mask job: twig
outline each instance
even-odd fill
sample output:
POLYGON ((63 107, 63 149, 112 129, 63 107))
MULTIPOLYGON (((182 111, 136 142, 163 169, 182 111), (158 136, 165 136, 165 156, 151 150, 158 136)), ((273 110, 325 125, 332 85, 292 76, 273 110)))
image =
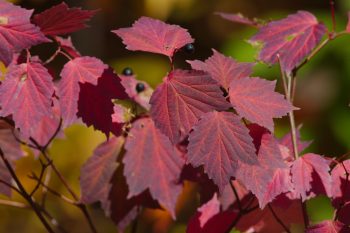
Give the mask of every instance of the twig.
POLYGON ((275 219, 284 229, 287 233, 291 233, 291 231, 289 229, 278 216, 275 212, 270 204, 268 204, 268 207, 275 219))
MULTIPOLYGON (((44 164, 40 158, 39 160, 41 164, 41 171, 39 176, 39 180, 41 181, 43 179, 45 172, 45 171, 48 166, 49 165, 44 164)), ((35 186, 30 194, 30 196, 33 196, 40 186, 40 182, 36 182, 38 183, 35 185, 37 186, 35 186)))
POLYGON ((59 45, 57 49, 53 55, 48 59, 44 62, 44 65, 46 65, 52 62, 57 56, 61 51, 61 46, 59 45))
POLYGON ((30 208, 29 206, 23 203, 14 201, 6 200, 4 200, 0 199, 0 205, 11 206, 11 207, 22 208, 30 208))
POLYGON ((235 187, 231 181, 230 179, 230 183, 229 181, 232 190, 235 196, 237 204, 239 211, 243 211, 242 205, 237 191, 235 187))
POLYGON ((20 181, 17 176, 12 166, 5 156, 1 148, 0 149, 0 155, 5 165, 10 173, 12 177, 16 183, 22 195, 27 201, 30 205, 40 220, 46 229, 49 233, 54 233, 53 229, 51 227, 42 214, 36 203, 32 200, 32 197, 28 194, 20 181))
POLYGON ((332 23, 332 33, 335 32, 336 28, 336 24, 335 13, 335 4, 334 0, 329 0, 330 7, 331 11, 332 23))
POLYGON ((42 193, 41 206, 44 207, 46 202, 47 193, 48 189, 45 187, 46 186, 48 186, 51 179, 52 169, 53 168, 49 167, 48 168, 46 172, 44 183, 44 184, 45 186, 43 186, 42 187, 42 193))

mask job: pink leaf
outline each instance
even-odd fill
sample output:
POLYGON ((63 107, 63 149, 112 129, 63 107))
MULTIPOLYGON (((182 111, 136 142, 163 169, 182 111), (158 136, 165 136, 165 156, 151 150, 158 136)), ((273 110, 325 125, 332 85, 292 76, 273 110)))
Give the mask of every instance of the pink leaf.
POLYGON ((350 229, 339 221, 325 220, 313 226, 309 227, 306 231, 306 233, 347 233, 345 232, 349 233, 350 231, 350 229))
POLYGON ((276 83, 276 81, 268 81, 263 79, 257 78, 252 78, 244 77, 246 78, 234 79, 232 80, 229 91, 230 101, 233 107, 236 109, 240 116, 244 117, 251 122, 256 123, 268 129, 273 133, 274 126, 273 122, 273 118, 278 118, 283 116, 293 109, 293 107, 288 101, 284 99, 284 96, 274 91, 276 83))
POLYGON ((233 14, 218 12, 215 13, 215 14, 220 16, 225 19, 235 23, 245 24, 246 25, 255 27, 259 27, 261 26, 256 20, 252 20, 244 16, 240 13, 233 14))
POLYGON ((169 210, 173 218, 175 218, 175 206, 177 198, 181 191, 181 185, 177 184, 180 177, 181 169, 184 163, 178 150, 171 143, 168 138, 159 131, 154 125, 153 121, 149 118, 143 118, 134 122, 126 142, 125 147, 127 151, 123 160, 125 167, 124 173, 129 187, 129 198, 139 194, 148 188, 152 196, 156 199, 168 210, 169 210))
POLYGON ((151 115, 154 120, 156 125, 164 134, 168 136, 173 143, 176 143, 180 141, 186 136, 193 126, 204 113, 214 110, 225 110, 229 108, 229 105, 226 101, 216 81, 212 79, 209 75, 201 71, 195 71, 175 70, 166 77, 161 85, 157 87, 150 100, 151 108, 151 115))
MULTIPOLYGON (((327 196, 331 197, 332 193, 331 188, 332 181, 331 177, 329 173, 330 167, 329 168, 330 162, 319 155, 310 153, 308 153, 294 161, 291 169, 292 181, 295 191, 294 191, 296 195, 301 196, 302 201, 306 200, 313 196, 313 192, 315 188, 317 188, 315 183, 311 183, 316 179, 319 179, 321 183, 323 189, 322 194, 326 194, 327 196)), ((315 194, 320 194, 319 192, 315 194)))
POLYGON ((78 104, 78 109, 77 116, 82 118, 84 123, 89 126, 93 125, 95 129, 101 130, 108 137, 110 132, 114 133, 117 136, 119 136, 121 132, 122 124, 117 124, 112 121, 112 117, 114 104, 112 102, 113 99, 124 99, 129 98, 125 92, 124 88, 121 83, 121 79, 115 74, 114 75, 113 69, 109 68, 104 71, 102 75, 98 80, 97 86, 90 83, 80 83, 80 90, 78 104))
POLYGON ((79 57, 66 63, 61 72, 61 79, 58 85, 58 93, 57 93, 60 98, 60 104, 65 127, 73 123, 77 118, 76 114, 78 110, 78 101, 80 88, 78 83, 89 83, 97 86, 99 76, 100 78, 107 67, 103 62, 96 58, 90 57, 79 57))
POLYGON ((65 38, 57 36, 55 39, 59 44, 62 49, 68 54, 72 57, 75 58, 80 57, 81 55, 74 46, 72 42, 71 37, 65 38))
POLYGON ((206 114, 202 117, 198 124, 193 127, 193 132, 189 135, 188 155, 187 153, 188 161, 186 162, 190 163, 196 167, 204 164, 204 170, 219 188, 221 192, 229 182, 231 177, 235 176, 238 165, 238 161, 249 164, 257 164, 257 159, 255 153, 255 149, 247 128, 241 123, 239 118, 235 114, 227 112, 218 112, 214 111, 206 114))
POLYGON ((111 31, 121 37, 128 50, 137 51, 143 51, 162 54, 167 56, 172 57, 176 51, 181 48, 185 45, 194 41, 191 36, 186 29, 181 28, 180 26, 167 24, 159 20, 146 17, 141 17, 129 28, 122 28, 117 30, 111 31))
POLYGON ((121 83, 124 87, 126 92, 130 98, 147 110, 149 110, 150 106, 149 102, 152 94, 153 94, 153 90, 146 82, 142 81, 136 79, 135 76, 130 76, 120 75, 121 83), (145 88, 142 92, 137 92, 136 87, 138 83, 142 83, 143 84, 145 88))
POLYGON ((198 212, 202 213, 201 214, 199 218, 200 223, 200 227, 203 228, 203 227, 207 222, 207 221, 220 212, 220 203, 217 197, 217 193, 215 193, 213 197, 210 201, 198 208, 198 212))
POLYGON ((40 31, 38 27, 30 23, 30 18, 32 14, 33 10, 27 10, 8 2, 8 1, 1 0, 0 3, 0 59, 5 65, 9 65, 12 59, 14 52, 19 52, 23 49, 29 48, 34 45, 49 41, 40 31))
POLYGON ((289 174, 289 170, 286 164, 284 163, 281 152, 278 146, 277 140, 270 134, 267 133, 262 136, 261 145, 259 150, 258 157, 259 165, 249 165, 245 164, 240 166, 239 170, 236 176, 238 180, 240 180, 247 189, 252 191, 253 194, 258 198, 260 207, 263 208, 277 196, 281 193, 289 191, 289 189, 291 186, 289 174))
POLYGON ((259 55, 259 59, 270 64, 274 64, 278 62, 278 56, 279 54, 282 68, 285 72, 289 73, 304 60, 306 56, 310 54, 311 52, 321 40, 326 31, 326 27, 318 22, 314 15, 306 11, 299 11, 295 14, 291 15, 284 19, 270 22, 265 26, 261 27, 258 33, 249 40, 253 43, 258 42, 263 42, 263 47, 259 55))
POLYGON ((84 164, 81 169, 80 184, 82 196, 81 199, 82 203, 86 204, 90 204, 98 201, 105 202, 108 198, 108 196, 111 186, 110 182, 113 174, 115 172, 117 165, 116 161, 124 143, 124 137, 115 138, 117 137, 112 137, 107 141, 99 145, 95 150, 93 154, 84 164))
POLYGON ((339 207, 343 204, 349 201, 350 201, 350 180, 349 176, 350 168, 350 160, 346 160, 341 163, 337 164, 333 169, 331 173, 332 179, 332 193, 333 205, 335 205, 335 207, 339 207))
POLYGON ((207 71, 212 77, 216 81, 227 90, 230 84, 233 79, 238 79, 244 77, 248 77, 252 73, 252 69, 254 65, 253 63, 239 63, 233 59, 225 56, 217 51, 213 49, 213 55, 205 61, 205 65, 198 61, 189 61, 193 69, 207 71))
POLYGON ((11 65, 8 70, 5 80, 0 87, 0 102, 1 108, 0 115, 4 117, 12 114, 13 120, 15 121, 16 127, 20 129, 21 133, 25 138, 29 138, 33 130, 35 130, 35 125, 47 116, 52 116, 51 104, 52 102, 52 96, 54 92, 54 87, 51 75, 48 72, 46 68, 39 63, 29 63, 31 62, 18 65, 11 65))
POLYGON ((95 15, 97 11, 83 10, 79 8, 70 8, 63 2, 57 5, 56 5, 49 9, 45 10, 45 11, 35 15, 33 18, 33 22, 40 27, 42 32, 46 35, 53 36, 59 35, 63 35, 80 30, 86 28, 85 22, 91 19, 95 15))

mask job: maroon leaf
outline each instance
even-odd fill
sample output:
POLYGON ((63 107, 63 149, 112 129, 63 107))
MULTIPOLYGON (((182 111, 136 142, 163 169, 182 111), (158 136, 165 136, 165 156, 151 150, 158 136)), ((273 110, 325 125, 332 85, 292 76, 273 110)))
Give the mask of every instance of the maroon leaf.
POLYGON ((135 76, 130 76, 120 75, 121 83, 124 87, 126 92, 130 98, 147 110, 149 110, 150 106, 149 102, 152 94, 153 94, 153 90, 146 82, 142 81, 136 79, 135 76), (137 92, 136 87, 138 83, 142 83, 144 86, 144 90, 141 92, 137 92))
POLYGON ((259 59, 270 64, 278 63, 278 56, 279 54, 282 68, 285 72, 290 73, 294 68, 300 64, 307 55, 309 55, 322 38, 326 31, 326 27, 318 22, 314 15, 306 11, 299 11, 295 14, 291 15, 284 19, 270 22, 265 26, 261 27, 258 33, 249 40, 253 43, 260 42, 264 43, 259 55, 259 59))
POLYGON ((77 31, 86 28, 85 22, 91 19, 95 15, 97 11, 83 10, 79 8, 70 8, 63 2, 59 4, 38 14, 33 17, 33 22, 40 27, 42 32, 46 35, 53 36, 59 35, 63 35, 77 31))
POLYGON ((278 118, 283 116, 293 109, 293 107, 288 101, 284 99, 284 96, 274 91, 276 83, 276 81, 270 81, 258 78, 252 78, 244 77, 246 78, 234 79, 232 80, 229 91, 230 101, 233 107, 236 109, 240 116, 244 117, 250 121, 258 124, 268 129, 273 133, 274 126, 273 122, 273 118, 278 118))
POLYGON ((157 87, 150 100, 151 108, 151 115, 154 120, 156 125, 164 134, 168 136, 173 143, 176 143, 180 141, 186 136, 193 126, 204 113, 214 110, 226 110, 229 106, 222 94, 222 92, 217 84, 217 82, 204 72, 200 71, 195 71, 175 70, 165 77, 163 83, 157 87))
POLYGON ((180 26, 167 24, 159 20, 146 17, 141 17, 129 28, 122 28, 117 30, 111 31, 122 38, 123 42, 128 50, 137 51, 143 51, 155 53, 163 54, 169 57, 172 57, 176 51, 181 48, 185 45, 194 41, 191 36, 186 29, 181 28, 180 26))
POLYGON ((64 67, 61 72, 61 79, 58 85, 58 93, 57 93, 60 98, 60 104, 62 113, 62 117, 64 121, 64 126, 68 126, 75 121, 77 117, 76 114, 78 110, 78 101, 80 88, 78 83, 89 83, 97 86, 99 76, 100 78, 107 67, 103 62, 96 58, 90 57, 79 57, 66 63, 64 67))
POLYGON ((337 216, 339 221, 344 224, 349 225, 350 225, 350 215, 349 217, 350 210, 350 203, 348 203, 343 206, 343 207, 338 210, 337 216))
POLYGON ((251 190, 252 192, 258 199, 260 207, 263 208, 277 196, 281 193, 289 191, 291 186, 289 174, 289 170, 286 164, 284 163, 281 152, 278 146, 277 140, 270 134, 267 133, 262 136, 261 145, 259 150, 258 157, 259 165, 250 165, 244 164, 240 166, 236 176, 248 190, 251 190))
POLYGON ((52 116, 51 104, 52 102, 51 98, 54 92, 54 87, 51 76, 48 72, 46 68, 39 63, 33 63, 29 62, 27 63, 23 63, 19 65, 10 65, 5 80, 0 87, 0 104, 1 106, 0 115, 4 117, 12 114, 12 117, 15 122, 16 127, 20 129, 21 133, 25 138, 29 138, 35 129, 34 126, 46 116, 52 116))
POLYGON ((332 193, 333 205, 338 208, 343 204, 349 201, 350 201, 350 179, 349 175, 350 169, 350 160, 346 160, 341 163, 337 164, 333 169, 331 173, 332 179, 332 193))
POLYGON ((19 52, 23 49, 25 49, 38 44, 49 41, 40 31, 38 27, 30 23, 30 18, 32 14, 33 10, 27 10, 8 2, 2 0, 0 3, 0 59, 5 65, 9 65, 12 59, 14 52, 19 52))
POLYGON ((126 152, 123 162, 125 166, 124 174, 129 186, 129 193, 128 197, 136 196, 148 188, 152 196, 160 202, 171 214, 175 219, 175 206, 177 198, 181 191, 181 186, 177 183, 180 177, 181 169, 184 163, 178 150, 171 143, 168 138, 159 131, 154 125, 153 121, 149 118, 142 118, 133 123, 133 126, 125 144, 126 152), (143 180, 139 178, 143 176, 143 180))
POLYGON ((306 231, 306 233, 349 233, 350 231, 350 229, 339 221, 325 220, 313 226, 309 227, 306 231))
POLYGON ((217 197, 217 194, 215 193, 212 199, 208 202, 203 205, 199 208, 198 207, 198 212, 202 213, 201 214, 199 218, 200 223, 200 227, 203 228, 203 227, 208 221, 210 219, 214 216, 220 212, 220 203, 217 197))
POLYGON ((238 167, 238 161, 249 164, 257 164, 257 159, 255 153, 255 149, 247 128, 241 123, 239 117, 232 113, 226 112, 218 112, 214 111, 206 114, 202 117, 198 124, 193 127, 193 132, 189 135, 188 155, 187 153, 188 161, 186 162, 190 163, 196 167, 204 164, 204 170, 219 188, 222 193, 224 188, 229 182, 230 178, 236 175, 236 171, 238 167))
POLYGON ((327 196, 331 197, 332 193, 331 187, 332 181, 331 177, 329 173, 330 167, 329 168, 330 162, 321 156, 316 154, 308 153, 294 161, 291 169, 292 181, 295 190, 294 191, 296 195, 301 196, 302 202, 308 199, 314 195, 313 192, 316 187, 312 182, 316 179, 320 179, 323 190, 322 194, 326 194, 327 196))
POLYGON ((220 16, 225 19, 235 23, 245 24, 246 25, 255 27, 259 27, 261 26, 256 20, 252 20, 244 16, 240 13, 233 14, 218 12, 215 13, 215 14, 220 16))
POLYGON ((112 137, 107 141, 99 145, 95 150, 93 154, 85 163, 81 168, 80 185, 82 194, 81 199, 82 203, 86 204, 90 204, 95 202, 100 201, 106 205, 105 203, 108 199, 109 192, 111 187, 110 181, 116 169, 117 165, 116 161, 124 143, 124 137, 112 137))
POLYGON ((191 65, 193 69, 207 71, 212 77, 216 81, 227 90, 230 84, 233 79, 238 79, 244 77, 248 77, 252 73, 252 69, 254 65, 253 63, 239 63, 233 59, 225 56, 217 51, 213 49, 213 55, 205 61, 205 64, 199 61, 188 61, 191 65))
POLYGON ((93 125, 95 129, 101 130, 108 137, 109 133, 111 132, 118 136, 119 136, 122 130, 122 124, 118 124, 112 121, 112 117, 114 104, 112 102, 113 99, 124 99, 129 98, 125 92, 124 88, 121 84, 121 80, 115 73, 114 75, 113 69, 109 68, 104 71, 102 75, 98 80, 97 86, 90 83, 80 83, 80 90, 78 104, 78 109, 77 116, 82 118, 84 123, 89 126, 93 125))

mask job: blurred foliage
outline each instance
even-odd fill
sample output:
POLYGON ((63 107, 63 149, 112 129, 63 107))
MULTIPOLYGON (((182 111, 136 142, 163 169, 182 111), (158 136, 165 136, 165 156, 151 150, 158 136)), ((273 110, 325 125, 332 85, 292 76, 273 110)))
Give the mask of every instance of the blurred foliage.
MULTIPOLYGON (((139 0, 71 0, 66 2, 71 6, 79 6, 90 9, 101 8, 100 12, 93 21, 90 28, 74 34, 73 39, 79 51, 85 55, 97 56, 110 63, 119 74, 126 67, 132 67, 138 79, 148 81, 154 88, 170 70, 169 61, 161 56, 143 53, 126 51, 119 38, 109 33, 112 29, 130 26, 134 20, 144 15, 161 19, 188 28, 195 39, 196 54, 192 55, 180 53, 176 56, 176 67, 190 68, 184 60, 199 59, 203 60, 210 56, 212 47, 240 61, 255 62, 257 51, 246 41, 256 30, 243 26, 227 22, 214 15, 215 11, 234 12, 241 12, 247 16, 268 19, 277 19, 302 8, 311 11, 330 28, 331 20, 328 1, 310 0, 283 1, 274 0, 139 0)), ((350 110, 348 106, 350 99, 350 48, 349 44, 350 36, 345 36, 334 41, 321 51, 298 75, 296 106, 302 109, 296 113, 297 124, 303 124, 302 138, 314 141, 309 151, 333 157, 342 155, 350 150, 350 110)), ((75 190, 79 193, 79 169, 99 143, 105 140, 105 135, 80 125, 76 125, 67 129, 64 138, 55 140, 50 150, 53 160, 75 190)), ((188 182, 179 200, 177 221, 175 224, 166 212, 158 210, 144 210, 140 218, 138 232, 176 233, 185 232, 187 222, 198 206, 198 196, 196 184, 188 182)), ((31 211, 0 206, 0 232, 16 232, 33 233, 44 232, 40 223, 31 211)), ((88 232, 85 221, 78 210, 54 197, 50 196, 47 205, 63 226, 73 232, 88 232)), ((316 222, 332 217, 332 208, 329 200, 323 196, 308 201, 307 205, 311 221, 316 222)), ((27 176, 34 170, 38 171, 40 164, 29 149, 28 156, 17 165, 17 170, 27 189, 33 188, 34 184, 27 176)), ((350 0, 338 0, 336 4, 337 30, 344 30, 347 20, 347 13, 350 9, 350 0)), ((265 64, 257 63, 254 72, 255 76, 278 80, 278 87, 281 91, 278 66, 269 67, 265 64)), ((116 228, 99 209, 92 206, 92 212, 97 226, 103 232, 116 232, 116 228)), ((34 8, 39 12, 61 1, 59 0, 12 0, 28 8, 34 8)), ((285 118, 277 121, 276 134, 281 136, 290 129, 285 118)), ((53 174, 50 184, 54 189, 65 195, 69 195, 53 174)), ((294 226, 293 232, 300 232, 300 226, 294 226)), ((16 193, 13 199, 23 201, 16 193)), ((4 72, 4 67, 0 64, 0 74, 4 72)), ((60 64, 56 64, 56 70, 61 69, 60 64)))

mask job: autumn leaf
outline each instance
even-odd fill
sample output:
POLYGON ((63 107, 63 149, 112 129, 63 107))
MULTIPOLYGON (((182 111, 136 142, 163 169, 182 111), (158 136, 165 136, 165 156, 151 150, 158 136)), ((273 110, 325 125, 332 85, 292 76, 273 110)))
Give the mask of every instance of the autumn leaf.
POLYGON ((326 220, 310 227, 306 230, 306 233, 349 233, 350 231, 349 227, 346 226, 342 223, 338 221, 326 220))
POLYGON ((253 20, 246 17, 240 13, 231 14, 229 13, 217 12, 214 14, 221 16, 222 18, 232 22, 246 25, 255 27, 259 27, 261 26, 255 19, 253 20))

